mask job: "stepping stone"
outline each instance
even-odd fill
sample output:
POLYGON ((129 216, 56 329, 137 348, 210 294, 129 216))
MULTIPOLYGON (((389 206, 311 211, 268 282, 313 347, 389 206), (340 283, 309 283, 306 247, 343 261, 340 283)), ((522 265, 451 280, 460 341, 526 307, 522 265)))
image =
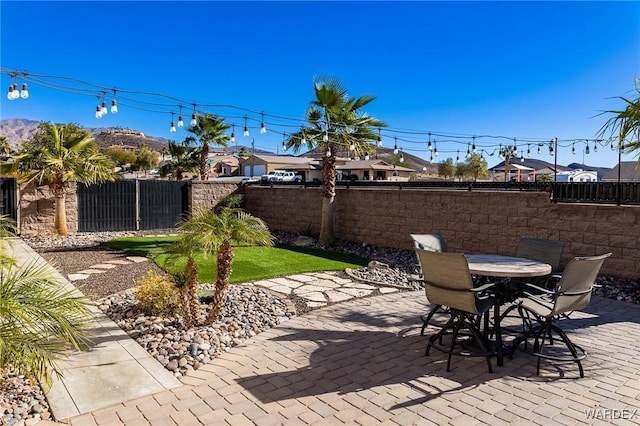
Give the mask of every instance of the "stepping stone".
POLYGON ((381 294, 387 294, 397 292, 400 290, 396 288, 382 287, 378 289, 379 290, 381 294))
POLYGON ((298 275, 294 275, 288 276, 288 278, 293 280, 305 283, 308 282, 312 281, 317 278, 310 275, 304 274, 296 274, 298 275))
POLYGON ((352 280, 348 278, 335 277, 330 280, 338 284, 344 285, 348 285, 349 283, 353 283, 353 280, 352 280))
POLYGON ((310 302, 312 301, 306 302, 306 304, 308 307, 314 308, 323 307, 327 305, 327 303, 316 302, 310 302))
POLYGON ((280 285, 276 285, 276 286, 269 287, 269 290, 287 295, 289 295, 290 294, 292 289, 289 287, 280 285))
POLYGON ((361 297, 370 295, 373 292, 369 290, 358 289, 346 288, 342 288, 338 290, 349 295, 351 295, 351 297, 361 297))
POLYGON ((104 262, 107 263, 117 265, 126 265, 131 264, 131 262, 126 260, 117 259, 115 260, 109 260, 104 262))
POLYGON ((342 287, 346 288, 361 289, 368 290, 373 290, 377 287, 366 284, 356 282, 352 282, 348 284, 346 284, 342 287))
POLYGON ((318 279, 305 284, 308 286, 314 286, 320 288, 337 288, 341 286, 331 280, 318 279))
POLYGON ((278 278, 274 279, 268 280, 279 285, 288 287, 288 288, 292 289, 297 288, 303 285, 304 283, 286 278, 278 278))
POLYGON ((116 265, 112 264, 104 263, 100 263, 102 264, 98 264, 90 266, 91 269, 112 269, 116 267, 116 265))
POLYGON ((125 258, 131 261, 131 262, 138 263, 145 262, 149 260, 148 258, 139 256, 129 256, 125 258))
POLYGON ((353 297, 341 291, 327 290, 325 293, 327 296, 330 302, 334 303, 337 302, 345 301, 353 298, 353 297))
POLYGON ((326 298, 322 292, 316 292, 311 292, 302 294, 298 294, 298 296, 309 301, 316 302, 321 302, 326 303, 326 298))
POLYGON ((77 272, 80 274, 95 274, 104 273, 107 271, 103 269, 87 269, 77 272))
POLYGON ((68 276, 67 276, 69 281, 75 281, 84 280, 88 278, 89 276, 88 274, 76 273, 74 274, 68 274, 68 276))

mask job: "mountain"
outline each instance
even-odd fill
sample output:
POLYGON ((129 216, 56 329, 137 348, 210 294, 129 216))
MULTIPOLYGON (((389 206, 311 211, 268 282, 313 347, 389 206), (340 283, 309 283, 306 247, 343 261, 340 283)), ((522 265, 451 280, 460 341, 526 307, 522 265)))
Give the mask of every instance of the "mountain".
MULTIPOLYGON (((159 151, 168 143, 167 139, 156 137, 149 137, 138 131, 120 128, 106 128, 86 128, 96 140, 99 148, 105 148, 112 145, 122 145, 137 146, 144 143, 152 149, 159 151)), ((7 137, 10 145, 13 149, 19 148, 22 142, 29 140, 36 131, 41 122, 27 119, 5 119, 0 121, 0 135, 7 137)))

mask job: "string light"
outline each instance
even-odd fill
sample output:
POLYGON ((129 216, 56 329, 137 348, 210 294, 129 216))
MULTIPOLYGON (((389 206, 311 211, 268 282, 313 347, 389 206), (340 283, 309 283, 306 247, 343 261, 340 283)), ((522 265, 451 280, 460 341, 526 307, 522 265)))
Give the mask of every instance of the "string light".
POLYGON ((100 98, 101 97, 97 96, 98 100, 98 102, 96 106, 95 118, 100 119, 102 118, 102 110, 100 104, 100 98))
POLYGON ((118 112, 118 108, 117 103, 115 98, 116 96, 116 91, 117 90, 113 89, 113 96, 111 104, 111 113, 115 114, 118 112))
POLYGON ((190 127, 194 127, 197 126, 198 122, 197 123, 196 105, 197 104, 193 103, 193 111, 190 124, 192 126, 190 127))
POLYGON ((572 154, 576 155, 575 154, 576 152, 575 149, 575 143, 573 143, 572 146, 572 154))
POLYGON ((400 155, 399 162, 402 163, 404 162, 404 157, 403 155, 402 148, 399 150, 401 150, 400 155))
POLYGON ((531 157, 531 151, 528 143, 527 145, 527 157, 531 157))
POLYGON ((182 112, 182 105, 179 105, 179 110, 178 123, 178 127, 182 128, 184 125, 183 117, 182 112))
POLYGON ((173 118, 175 113, 171 112, 172 120, 171 118, 170 131, 172 133, 176 133, 176 128, 174 124, 173 118))
POLYGON ((467 148, 466 158, 468 159, 471 158, 471 153, 469 148, 469 144, 466 145, 468 145, 467 148))
POLYGON ((287 150, 286 141, 286 133, 283 133, 283 139, 282 146, 282 150, 285 151, 287 150))
POLYGON ((236 125, 232 124, 232 130, 230 139, 231 143, 235 143, 235 126, 236 125))
POLYGON ((457 151, 456 162, 459 162, 460 158, 459 160, 459 150, 457 151))
MULTIPOLYGON (((96 109, 96 118, 100 118, 107 114, 106 96, 109 91, 113 93, 110 112, 116 114, 119 106, 124 104, 128 108, 155 113, 166 113, 178 107, 180 111, 178 118, 178 127, 182 127, 180 118, 182 105, 190 102, 159 93, 122 89, 111 89, 101 85, 76 79, 72 77, 29 73, 0 67, 0 74, 7 75, 11 78, 7 99, 14 100, 20 98, 27 99, 29 95, 29 86, 37 85, 56 91, 85 96, 95 96, 96 92, 101 94, 98 101, 99 113, 96 109), (158 102, 157 98, 165 98, 163 102, 158 102)), ((286 117, 270 114, 265 111, 259 112, 233 105, 193 104, 194 108, 191 125, 197 125, 197 110, 216 107, 225 108, 233 108, 250 112, 245 117, 245 127, 250 115, 261 114, 261 133, 266 133, 266 124, 264 120, 266 115, 284 120, 299 122, 299 118, 286 117)), ((507 138, 503 136, 491 135, 476 135, 470 136, 434 133, 447 143, 468 144, 467 151, 475 153, 483 147, 483 143, 476 145, 475 138, 512 139, 517 150, 517 138, 507 138)), ((388 130, 394 136, 395 146, 399 143, 422 144, 424 140, 412 140, 411 135, 423 135, 427 132, 400 129, 388 130)), ((524 143, 529 142, 527 152, 529 156, 530 144, 535 143, 538 147, 538 154, 545 143, 525 138, 524 143)), ((428 132, 429 139, 427 147, 431 157, 435 153, 432 141, 432 132, 428 132)), ((591 153, 591 142, 593 141, 593 152, 597 152, 597 141, 586 139, 587 145, 591 153)), ((382 147, 381 128, 378 128, 378 139, 373 142, 382 147)), ((348 125, 336 122, 331 129, 344 127, 348 130, 348 125)), ((562 147, 567 147, 572 140, 566 138, 563 145, 557 144, 558 150, 562 147)), ((323 139, 328 142, 329 127, 328 122, 323 139)), ((617 149, 616 144, 611 140, 610 145, 613 150, 617 149)), ((273 125, 294 127, 281 122, 273 125)), ((305 134, 301 136, 301 144, 306 142, 305 134)), ((584 141, 584 139, 573 139, 573 143, 584 141)), ((550 146, 550 153, 554 152, 554 148, 550 146)), ((225 114, 215 113, 221 117, 225 114)), ((484 148, 492 146, 484 144, 484 148)), ((586 145, 584 152, 587 153, 586 145)))
POLYGON ((396 155, 398 154, 397 139, 398 138, 394 136, 394 145, 393 154, 396 155))
POLYGON ((244 138, 249 136, 249 132, 247 124, 247 118, 245 115, 245 123, 243 133, 244 138))
POLYGON ((436 157, 438 156, 438 152, 435 138, 433 142, 434 146, 434 149, 433 153, 436 157))
POLYGON ((264 113, 261 113, 262 117, 260 132, 261 134, 265 134, 266 133, 266 129, 264 121, 264 113))

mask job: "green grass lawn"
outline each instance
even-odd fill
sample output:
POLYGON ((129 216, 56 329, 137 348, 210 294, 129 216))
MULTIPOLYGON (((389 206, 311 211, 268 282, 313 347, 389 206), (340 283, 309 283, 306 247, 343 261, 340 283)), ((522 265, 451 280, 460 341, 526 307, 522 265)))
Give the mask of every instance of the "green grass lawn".
MULTIPOLYGON (((344 270, 346 268, 360 268, 367 265, 369 260, 358 256, 309 248, 283 245, 278 245, 272 248, 262 247, 234 247, 234 253, 233 272, 231 278, 231 283, 239 283, 307 272, 344 270)), ((136 255, 148 257, 165 270, 170 270, 165 263, 166 255, 162 254, 162 248, 176 241, 177 237, 127 237, 114 239, 104 243, 110 248, 136 255)), ((199 269, 199 281, 205 283, 214 283, 216 271, 215 262, 215 256, 206 257, 201 255, 196 258, 199 269)), ((186 263, 186 259, 176 263, 175 269, 181 270, 186 263)))

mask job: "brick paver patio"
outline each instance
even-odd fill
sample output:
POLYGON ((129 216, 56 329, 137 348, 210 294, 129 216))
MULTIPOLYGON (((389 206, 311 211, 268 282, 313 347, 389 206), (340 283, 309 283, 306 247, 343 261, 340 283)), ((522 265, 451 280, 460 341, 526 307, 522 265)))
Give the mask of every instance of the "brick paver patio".
POLYGON ((543 360, 540 378, 535 375, 535 358, 520 352, 502 367, 494 367, 494 374, 488 373, 484 359, 454 358, 451 372, 446 373, 446 355, 433 350, 430 357, 423 356, 427 338, 420 335, 419 315, 428 309, 422 292, 405 292, 360 299, 323 308, 293 319, 249 340, 182 379, 184 386, 69 419, 71 425, 121 424, 184 425, 210 424, 221 425, 301 425, 314 424, 389 425, 558 424, 567 425, 598 424, 640 424, 640 308, 640 306, 596 297, 588 308, 561 322, 573 340, 587 349, 589 355, 583 363, 586 377, 579 380, 576 364, 553 365, 543 360))

